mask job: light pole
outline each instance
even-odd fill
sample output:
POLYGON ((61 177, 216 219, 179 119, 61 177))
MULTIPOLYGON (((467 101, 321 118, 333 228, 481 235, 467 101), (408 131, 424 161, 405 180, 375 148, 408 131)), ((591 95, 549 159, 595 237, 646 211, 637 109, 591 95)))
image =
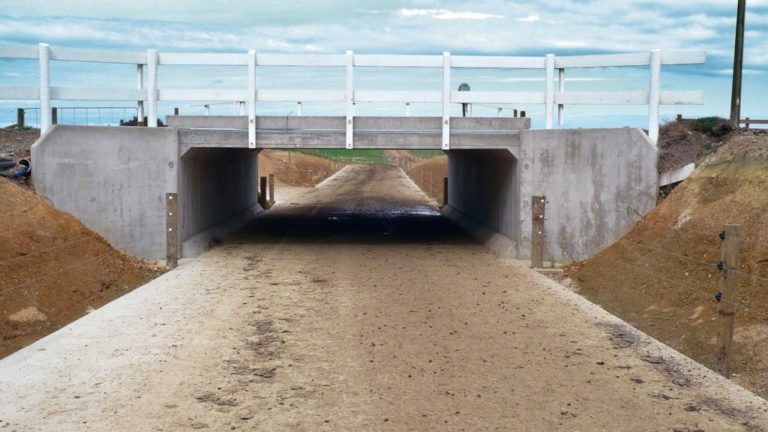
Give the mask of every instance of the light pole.
POLYGON ((735 128, 740 127, 741 106, 742 84, 743 59, 744 43, 745 22, 746 0, 738 0, 737 19, 735 42, 732 86, 730 124, 735 128))

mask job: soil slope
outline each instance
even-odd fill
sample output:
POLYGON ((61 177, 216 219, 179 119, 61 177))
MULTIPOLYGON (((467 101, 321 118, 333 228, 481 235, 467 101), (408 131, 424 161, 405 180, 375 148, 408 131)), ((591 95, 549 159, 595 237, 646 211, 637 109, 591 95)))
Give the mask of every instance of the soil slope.
POLYGON ((734 380, 764 397, 768 396, 768 272, 768 141, 768 135, 756 131, 733 133, 726 143, 704 161, 691 177, 679 186, 654 210, 638 223, 627 236, 585 263, 573 266, 571 270, 578 289, 591 300, 629 321, 636 322, 640 329, 709 367, 713 367, 717 326, 716 301, 718 272, 716 265, 720 258, 720 234, 724 224, 741 224, 741 271, 737 293, 737 308, 734 353, 734 380))
POLYGON ((259 153, 259 176, 274 174, 277 183, 282 185, 308 187, 314 186, 340 169, 342 165, 330 160, 297 152, 287 151, 264 150, 259 153))
POLYGON ((84 315, 92 308, 97 308, 155 277, 157 272, 112 248, 105 240, 86 228, 72 216, 54 209, 33 193, 8 180, 0 178, 0 273, 0 358, 5 356, 84 315))

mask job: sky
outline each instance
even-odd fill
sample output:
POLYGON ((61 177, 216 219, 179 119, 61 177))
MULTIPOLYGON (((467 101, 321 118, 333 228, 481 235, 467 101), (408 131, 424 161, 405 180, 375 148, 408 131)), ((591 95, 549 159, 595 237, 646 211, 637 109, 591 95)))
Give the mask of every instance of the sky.
MULTIPOLYGON (((262 52, 335 53, 424 54, 525 55, 575 55, 648 51, 657 48, 668 50, 707 50, 707 65, 665 68, 662 78, 664 90, 705 90, 705 105, 692 107, 664 107, 662 114, 667 120, 679 112, 687 116, 728 115, 736 7, 736 0, 549 0, 545 2, 500 0, 452 1, 412 0, 372 1, 198 0, 73 1, 69 0, 0 0, 0 44, 33 45, 44 41, 54 46, 141 51, 152 48, 164 51, 201 51, 234 52, 255 49, 262 52)), ((743 107, 743 116, 768 118, 768 108, 762 103, 768 88, 768 0, 748 0, 743 107)), ((135 71, 125 66, 98 66, 62 63, 53 69, 53 85, 135 86, 135 71)), ((598 69, 577 72, 567 77, 567 88, 574 90, 647 90, 647 71, 642 69, 598 69)), ((533 91, 543 88, 541 73, 509 71, 463 71, 454 78, 481 90, 533 91)), ((160 85, 169 87, 212 86, 245 86, 243 72, 216 68, 161 70, 160 85)), ((622 107, 617 110, 604 107, 575 107, 567 110, 570 127, 642 125, 646 109, 622 107)), ((261 84, 276 88, 343 88, 343 71, 304 70, 287 72, 265 71, 261 84)), ((362 85, 372 89, 424 88, 439 84, 439 77, 420 71, 409 71, 385 77, 378 72, 356 75, 362 85)), ((33 62, 0 59, 0 85, 35 85, 37 77, 33 62)), ((0 124, 8 122, 17 105, 34 106, 34 103, 7 102, 0 104, 0 124)), ((361 113, 402 114, 402 107, 360 107, 361 113)), ((280 104, 264 109, 275 114, 291 112, 296 107, 280 104)), ((497 115, 495 107, 473 107, 476 115, 497 115)), ((526 107, 534 118, 534 126, 540 124, 542 107, 526 107)), ((435 107, 418 107, 414 114, 430 115, 435 107)), ((306 106, 305 114, 335 108, 306 106)), ((183 106, 184 112, 199 111, 203 108, 183 106)), ((215 108, 229 114, 231 106, 215 108)))

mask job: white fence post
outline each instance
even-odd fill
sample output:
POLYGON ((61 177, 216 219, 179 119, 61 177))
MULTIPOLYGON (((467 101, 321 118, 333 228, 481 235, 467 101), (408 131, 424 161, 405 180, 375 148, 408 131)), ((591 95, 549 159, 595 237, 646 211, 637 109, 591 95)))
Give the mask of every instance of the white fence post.
POLYGON ((248 138, 249 148, 256 148, 256 127, 255 123, 256 105, 256 85, 255 81, 256 67, 256 50, 249 50, 248 53, 248 138))
MULTIPOLYGON (((144 101, 140 99, 137 103, 137 126, 144 123, 144 101)), ((143 76, 144 68, 142 64, 137 64, 137 88, 141 91, 144 87, 144 81, 143 76)))
POLYGON ((547 54, 545 58, 545 78, 546 82, 545 89, 545 129, 551 129, 554 127, 554 86, 555 64, 555 58, 554 54, 547 54))
POLYGON ((451 56, 449 52, 443 52, 443 96, 442 123, 442 144, 441 148, 444 150, 450 150, 450 112, 451 90, 451 56))
POLYGON ((50 54, 49 45, 44 43, 40 43, 38 49, 39 71, 39 90, 40 132, 42 136, 51 126, 52 122, 51 118, 52 114, 51 110, 50 87, 50 64, 50 54))
POLYGON ((348 50, 346 53, 346 91, 345 95, 346 103, 346 149, 353 149, 354 147, 353 137, 354 95, 354 56, 353 51, 348 50))
POLYGON ((410 117, 411 116, 410 103, 405 103, 405 109, 406 109, 405 113, 406 117, 410 117))
POLYGON ((204 115, 210 115, 210 105, 206 104, 204 106, 204 115))
POLYGON ((659 122, 661 86, 661 75, 662 51, 658 49, 650 51, 650 76, 649 107, 649 122, 648 135, 655 146, 659 137, 659 122))
MULTIPOLYGON (((565 91, 565 69, 560 67, 559 72, 559 93, 562 95, 565 91)), ((560 103, 562 104, 558 104, 558 125, 563 126, 565 121, 564 116, 564 104, 560 103)))
POLYGON ((298 114, 296 114, 300 117, 304 116, 303 115, 303 105, 301 101, 298 101, 298 105, 297 110, 298 114))
POLYGON ((158 97, 157 75, 158 63, 158 51, 151 49, 147 51, 148 81, 147 95, 148 111, 148 116, 147 127, 157 127, 158 97))

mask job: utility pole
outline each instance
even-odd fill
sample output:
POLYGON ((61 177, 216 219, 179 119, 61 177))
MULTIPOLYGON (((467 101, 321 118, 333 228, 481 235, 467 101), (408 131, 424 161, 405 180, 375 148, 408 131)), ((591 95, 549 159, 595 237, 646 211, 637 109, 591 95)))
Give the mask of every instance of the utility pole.
POLYGON ((732 127, 737 128, 740 126, 742 84, 743 58, 744 44, 746 0, 738 0, 737 19, 735 42, 731 105, 731 109, 730 120, 732 127))

